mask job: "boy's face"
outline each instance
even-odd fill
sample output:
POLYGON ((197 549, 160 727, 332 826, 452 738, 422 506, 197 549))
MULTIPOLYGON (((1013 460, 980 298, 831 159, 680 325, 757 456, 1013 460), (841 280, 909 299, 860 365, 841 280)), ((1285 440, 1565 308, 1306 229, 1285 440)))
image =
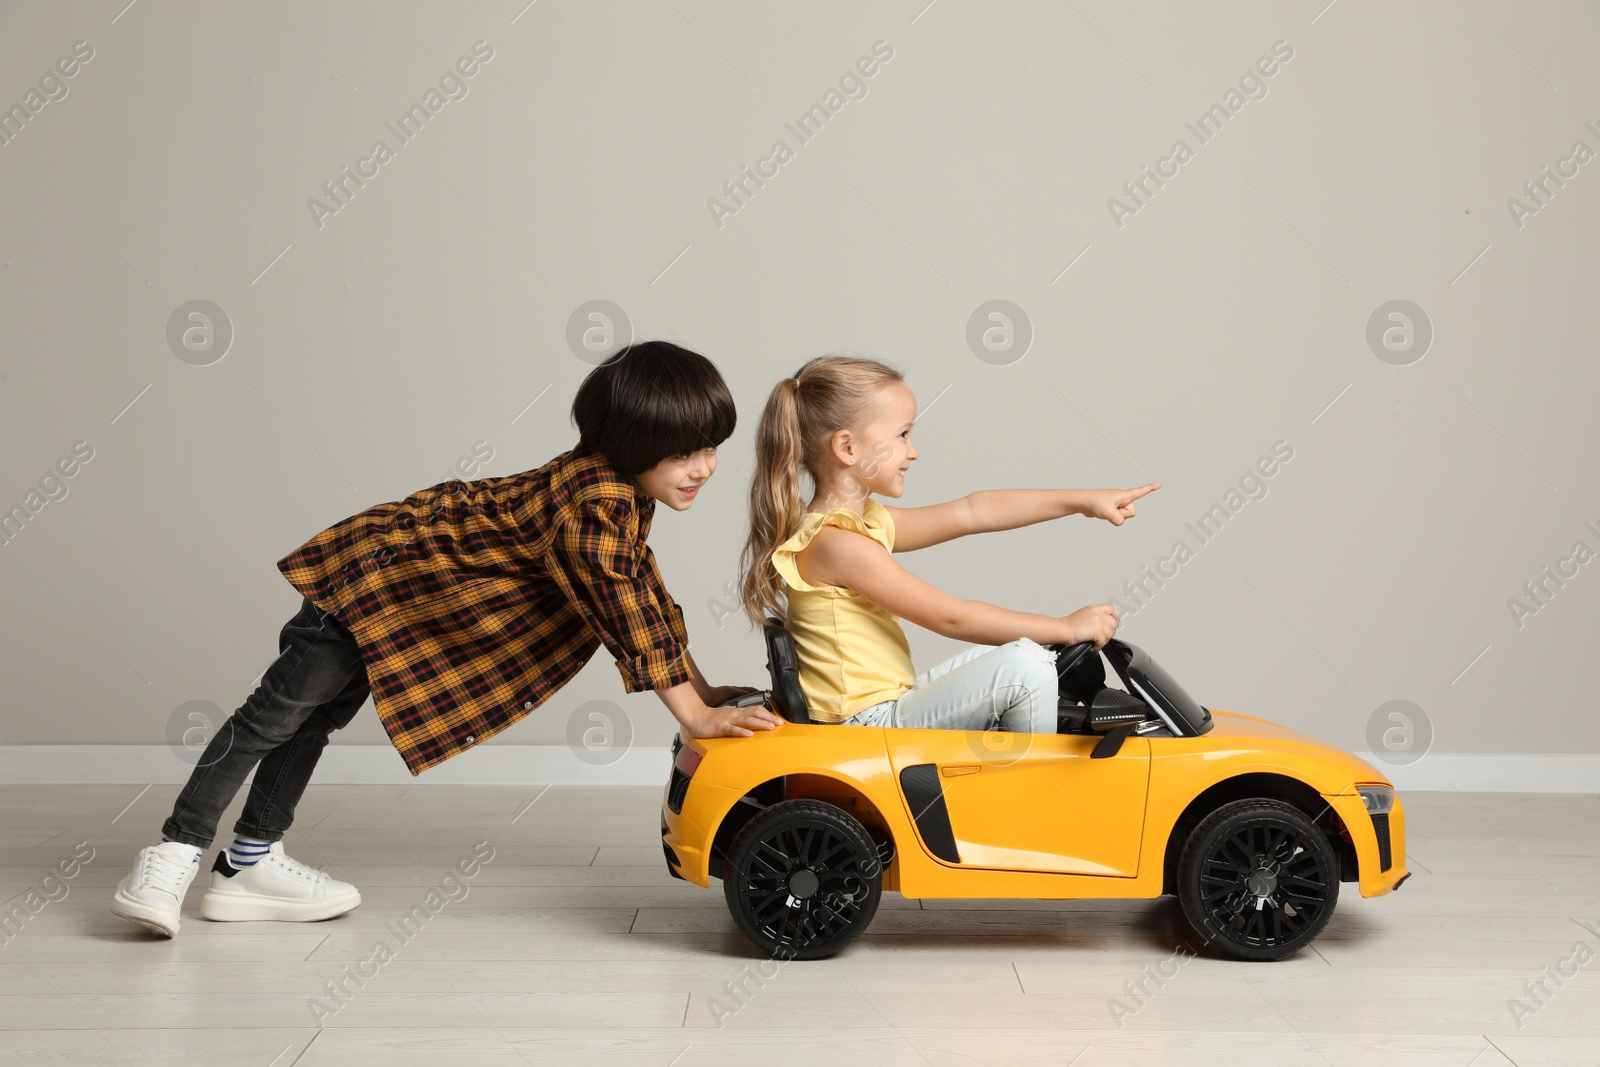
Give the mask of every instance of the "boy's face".
POLYGON ((716 448, 710 447, 682 455, 665 457, 650 469, 633 476, 630 480, 641 490, 658 502, 678 511, 687 510, 694 502, 702 485, 709 479, 716 469, 716 448))

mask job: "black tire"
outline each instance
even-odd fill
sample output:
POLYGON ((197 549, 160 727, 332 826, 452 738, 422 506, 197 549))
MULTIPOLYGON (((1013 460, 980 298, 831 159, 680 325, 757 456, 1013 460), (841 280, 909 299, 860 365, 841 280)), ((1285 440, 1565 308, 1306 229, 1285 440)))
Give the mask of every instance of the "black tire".
POLYGON ((1283 959, 1307 945, 1322 931, 1335 909, 1340 882, 1338 858, 1321 830, 1299 809, 1277 800, 1247 799, 1226 804, 1200 822, 1183 847, 1177 873, 1178 895, 1190 927, 1206 942, 1234 958, 1258 961, 1283 959))
POLYGON ((737 925, 762 951, 782 959, 817 959, 834 955, 864 931, 876 913, 882 894, 882 865, 877 847, 863 825, 839 807, 814 800, 789 800, 772 805, 750 820, 737 834, 728 853, 724 876, 725 899, 737 925))

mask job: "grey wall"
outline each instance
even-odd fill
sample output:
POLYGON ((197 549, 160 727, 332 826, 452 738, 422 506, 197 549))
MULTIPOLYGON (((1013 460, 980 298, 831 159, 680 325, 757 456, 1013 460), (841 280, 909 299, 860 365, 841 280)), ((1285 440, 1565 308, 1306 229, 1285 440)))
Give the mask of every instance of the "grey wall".
MULTIPOLYGON (((669 337, 710 355, 728 375, 744 418, 704 499, 683 516, 661 509, 652 539, 703 664, 716 682, 760 682, 760 640, 716 607, 736 569, 754 420, 769 387, 814 354, 850 350, 899 363, 925 406, 905 504, 936 503, 982 487, 1165 485, 1123 529, 1077 519, 931 549, 904 562, 954 594, 1055 614, 1117 595, 1185 540, 1192 553, 1124 626, 1209 705, 1267 715, 1358 750, 1399 699, 1438 752, 1600 752, 1589 674, 1600 564, 1585 564, 1519 621, 1507 602, 1579 543, 1598 551, 1593 293, 1600 187, 1600 89, 1594 4, 1473 3, 976 4, 495 3, 105 3, 0 7, 0 105, 19 104, 80 40, 94 52, 1 148, 0 506, 20 505, 78 441, 94 454, 0 551, 4 604, 0 742, 160 744, 191 700, 232 710, 270 659, 297 598, 273 563, 327 524, 444 479, 482 441, 494 476, 536 466, 574 441, 566 407, 588 364, 568 346, 568 319, 589 300, 615 301, 642 337, 669 337), (1031 325, 1032 344, 980 360, 968 343, 968 319, 991 299, 1013 301, 1031 325), (494 53, 408 144, 386 130, 480 40, 494 53), (881 40, 894 52, 807 144, 786 129, 881 40), (1208 543, 1187 529, 1281 440, 1294 452, 1208 543), (169 319, 197 298, 219 306, 234 332, 225 356, 168 344, 169 319), (1214 136, 1203 144, 1188 128, 1281 40, 1293 51, 1214 136), (1433 339, 1396 353, 1368 343, 1369 319, 1393 299, 1420 307, 1433 339), (394 153, 337 212, 317 218, 307 201, 384 139, 394 153), (794 155, 735 212, 717 220, 707 203, 783 139, 794 155), (1160 188, 1116 217, 1107 201, 1184 139, 1193 153, 1160 188), (1540 204, 1522 190, 1581 143, 1585 162, 1540 204)), ((560 744, 580 703, 604 698, 627 708, 640 743, 665 744, 670 720, 652 696, 627 697, 603 653, 566 691, 500 741, 560 744)), ((958 646, 913 630, 919 668, 958 646)), ((341 740, 384 740, 369 709, 341 740)))

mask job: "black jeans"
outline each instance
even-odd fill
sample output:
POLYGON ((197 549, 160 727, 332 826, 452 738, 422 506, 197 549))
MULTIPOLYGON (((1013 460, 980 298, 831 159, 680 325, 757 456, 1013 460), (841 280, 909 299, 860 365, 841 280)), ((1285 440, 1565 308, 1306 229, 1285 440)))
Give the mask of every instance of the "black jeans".
POLYGON ((267 841, 279 841, 293 821, 294 811, 332 731, 348 724, 370 694, 366 669, 354 637, 338 619, 305 599, 298 613, 284 626, 280 638, 280 655, 267 669, 258 687, 209 742, 162 829, 165 837, 206 849, 213 841, 220 818, 254 767, 254 781, 234 833, 267 841))

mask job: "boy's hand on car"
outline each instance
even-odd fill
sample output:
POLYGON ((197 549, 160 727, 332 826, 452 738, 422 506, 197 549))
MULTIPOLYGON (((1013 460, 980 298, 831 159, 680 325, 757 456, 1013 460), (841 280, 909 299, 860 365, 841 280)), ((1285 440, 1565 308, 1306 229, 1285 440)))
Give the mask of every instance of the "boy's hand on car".
POLYGON ((1068 634, 1067 644, 1091 642, 1096 650, 1100 650, 1114 635, 1120 624, 1120 614, 1112 604, 1099 604, 1084 607, 1064 618, 1068 634))
POLYGON ((1160 488, 1162 483, 1154 482, 1137 488, 1093 490, 1087 492, 1085 514, 1090 517, 1100 518, 1118 526, 1136 514, 1135 501, 1160 488))
POLYGON ((709 706, 716 706, 727 702, 737 697, 757 692, 757 688, 745 686, 722 686, 709 688, 704 698, 704 702, 709 706))
POLYGON ((691 714, 691 721, 685 724, 689 728, 691 736, 699 738, 728 736, 743 737, 753 736, 754 731, 774 729, 783 723, 783 719, 763 706, 758 704, 747 707, 705 707, 702 711, 691 714))

